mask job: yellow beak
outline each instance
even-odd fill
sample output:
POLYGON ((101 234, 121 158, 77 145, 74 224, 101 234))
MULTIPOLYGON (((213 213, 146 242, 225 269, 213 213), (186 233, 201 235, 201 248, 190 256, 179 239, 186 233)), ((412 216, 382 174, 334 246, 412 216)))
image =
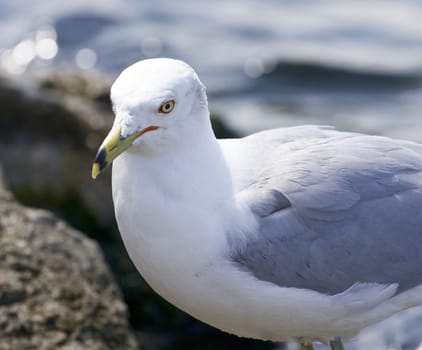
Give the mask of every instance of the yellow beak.
POLYGON ((92 178, 94 179, 117 157, 131 146, 134 140, 141 136, 147 132, 155 130, 159 128, 158 126, 150 126, 140 131, 138 131, 124 137, 121 136, 121 127, 113 127, 109 133, 104 140, 99 149, 94 160, 92 168, 92 178))

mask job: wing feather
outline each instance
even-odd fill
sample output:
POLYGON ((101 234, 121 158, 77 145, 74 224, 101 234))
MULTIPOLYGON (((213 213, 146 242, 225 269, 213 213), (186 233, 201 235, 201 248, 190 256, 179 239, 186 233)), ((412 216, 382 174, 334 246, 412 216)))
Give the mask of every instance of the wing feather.
POLYGON ((304 127, 259 133, 222 147, 227 156, 238 191, 238 200, 250 207, 258 222, 258 230, 256 234, 239 238, 250 237, 248 241, 237 245, 236 240, 232 240, 232 259, 258 278, 287 287, 306 288, 329 294, 338 294, 358 283, 397 284, 399 292, 422 283, 422 145, 380 137, 340 132, 325 128, 304 127), (242 167, 239 173, 239 163, 242 167))

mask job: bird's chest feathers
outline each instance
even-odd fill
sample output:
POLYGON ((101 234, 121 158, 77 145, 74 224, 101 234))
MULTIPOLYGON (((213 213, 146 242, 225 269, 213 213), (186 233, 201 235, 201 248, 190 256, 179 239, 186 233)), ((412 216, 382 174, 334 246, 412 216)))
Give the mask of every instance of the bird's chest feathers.
POLYGON ((181 289, 179 294, 184 294, 184 290, 188 284, 191 290, 196 290, 195 281, 199 278, 206 278, 207 273, 212 267, 212 261, 224 251, 225 239, 215 239, 217 235, 224 235, 216 214, 205 210, 197 203, 188 201, 175 197, 167 196, 153 188, 143 187, 143 191, 137 191, 121 188, 114 192, 114 200, 117 219, 122 238, 132 260, 142 275, 154 289, 167 298, 169 294, 177 295, 177 289, 181 289))

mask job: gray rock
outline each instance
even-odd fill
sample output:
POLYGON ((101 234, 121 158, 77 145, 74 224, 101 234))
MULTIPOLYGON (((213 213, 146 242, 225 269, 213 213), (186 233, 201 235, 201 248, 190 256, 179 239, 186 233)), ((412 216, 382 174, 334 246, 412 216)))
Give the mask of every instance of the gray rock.
POLYGON ((128 324, 126 307, 122 300, 121 294, 106 265, 97 244, 72 228, 47 211, 27 208, 16 203, 7 192, 2 190, 0 194, 0 350, 59 350, 96 349, 131 350, 139 349, 136 339, 128 324))
POLYGON ((105 225, 114 225, 114 217, 109 186, 109 171, 94 183, 90 177, 91 164, 98 146, 112 123, 113 118, 109 104, 104 97, 108 94, 109 82, 100 76, 67 71, 62 71, 43 75, 36 78, 25 77, 24 82, 5 79, 0 80, 0 103, 2 107, 2 113, 0 117, 0 156, 9 188, 19 201, 31 205, 59 209, 69 203, 76 204, 89 212, 93 219, 105 225))

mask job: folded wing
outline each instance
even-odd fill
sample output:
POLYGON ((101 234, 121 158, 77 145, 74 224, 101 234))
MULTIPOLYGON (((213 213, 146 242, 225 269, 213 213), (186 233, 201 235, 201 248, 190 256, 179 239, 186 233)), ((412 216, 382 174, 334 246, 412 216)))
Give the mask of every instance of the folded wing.
POLYGON ((241 235, 231 232, 231 258, 244 269, 261 279, 285 287, 305 288, 332 295, 344 291, 357 283, 398 284, 398 292, 406 290, 422 283, 422 146, 414 143, 373 136, 338 132, 329 128, 299 127, 261 133, 236 141, 229 141, 221 144, 231 166, 239 202, 250 208, 257 220, 257 232, 241 235))

